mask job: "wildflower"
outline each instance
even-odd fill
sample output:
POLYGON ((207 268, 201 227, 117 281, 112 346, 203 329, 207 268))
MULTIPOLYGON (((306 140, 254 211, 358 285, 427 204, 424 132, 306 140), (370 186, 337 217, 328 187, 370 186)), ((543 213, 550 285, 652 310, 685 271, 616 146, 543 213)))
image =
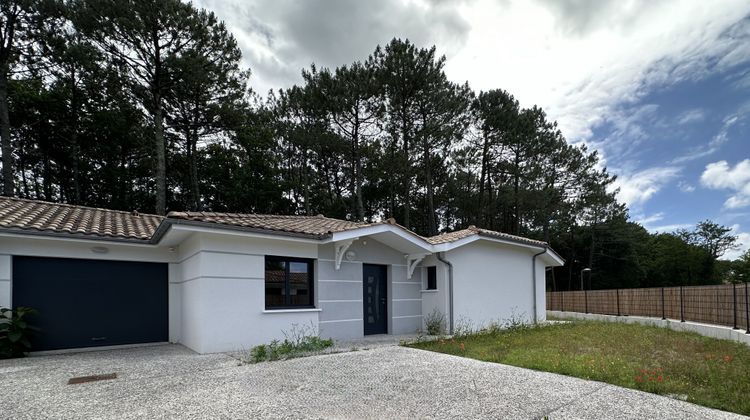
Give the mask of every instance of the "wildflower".
POLYGON ((635 378, 636 382, 643 382, 643 380, 641 376, 636 376, 635 378))
POLYGON ((733 357, 729 355, 725 355, 724 357, 724 361, 728 363, 732 361, 733 357))
POLYGON ((464 343, 460 343, 460 347, 461 351, 465 351, 465 347, 464 343))
POLYGON ((658 382, 662 382, 663 381, 663 377, 662 376, 658 376, 657 379, 658 382))

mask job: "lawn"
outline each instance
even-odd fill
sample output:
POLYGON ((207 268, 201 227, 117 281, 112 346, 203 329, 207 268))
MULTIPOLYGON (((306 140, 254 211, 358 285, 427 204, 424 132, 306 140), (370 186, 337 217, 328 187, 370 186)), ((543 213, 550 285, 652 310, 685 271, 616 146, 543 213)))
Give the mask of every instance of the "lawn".
POLYGON ((497 331, 410 345, 417 348, 583 378, 678 398, 709 407, 750 415, 750 347, 739 343, 709 338, 692 333, 677 332, 662 328, 618 323, 577 321, 531 328, 497 331))

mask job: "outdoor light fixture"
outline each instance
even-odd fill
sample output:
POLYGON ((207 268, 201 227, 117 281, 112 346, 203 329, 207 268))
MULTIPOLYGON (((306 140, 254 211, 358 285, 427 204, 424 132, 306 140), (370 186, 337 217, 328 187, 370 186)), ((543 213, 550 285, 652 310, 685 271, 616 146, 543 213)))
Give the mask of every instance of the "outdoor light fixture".
POLYGON ((581 290, 584 290, 584 282, 583 277, 584 279, 584 273, 587 272, 591 273, 591 269, 589 268, 585 268, 581 270, 581 290))
POLYGON ((90 249, 92 251, 91 252, 99 254, 105 254, 109 252, 109 250, 107 247, 101 246, 95 246, 90 249))

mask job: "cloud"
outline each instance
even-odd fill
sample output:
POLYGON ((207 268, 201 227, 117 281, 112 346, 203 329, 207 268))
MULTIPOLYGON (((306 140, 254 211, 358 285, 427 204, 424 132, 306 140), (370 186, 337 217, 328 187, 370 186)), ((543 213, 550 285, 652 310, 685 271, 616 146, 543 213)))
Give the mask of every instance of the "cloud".
POLYGON ((744 103, 734 112, 725 117, 719 130, 711 139, 707 144, 698 146, 693 148, 686 153, 670 161, 676 164, 692 161, 712 154, 719 150, 722 146, 730 140, 729 135, 730 129, 740 121, 744 120, 750 111, 750 102, 744 103))
POLYGON ((470 25, 456 9, 470 3, 460 2, 385 0, 381 2, 337 0, 310 0, 301 2, 289 0, 199 0, 198 5, 214 11, 224 20, 237 39, 246 63, 252 70, 251 86, 260 93, 287 87, 301 82, 300 71, 314 63, 323 67, 333 67, 365 59, 372 53, 378 44, 383 45, 395 37, 408 38, 417 45, 428 47, 437 45, 439 53, 453 55, 465 44, 470 25))
POLYGON ((628 175, 619 175, 613 184, 613 188, 619 188, 617 196, 620 201, 625 203, 630 207, 642 205, 655 195, 665 185, 672 180, 681 172, 681 168, 677 167, 653 167, 628 175))
POLYGON ((745 252, 750 248, 750 232, 745 232, 741 231, 740 225, 736 224, 731 226, 732 229, 731 234, 738 236, 738 247, 735 249, 727 251, 721 258, 727 260, 733 260, 738 258, 745 252))
POLYGON ((706 115, 705 111, 699 108, 688 110, 679 115, 677 120, 677 124, 682 125, 703 121, 705 119, 706 115))
POLYGON ((589 140, 593 127, 612 117, 620 105, 635 102, 653 88, 704 77, 711 68, 727 69, 750 59, 748 20, 741 18, 750 12, 750 2, 739 0, 712 2, 695 0, 677 3, 666 1, 558 0, 472 0, 456 1, 434 0, 384 0, 379 2, 338 0, 197 0, 198 5, 215 11, 235 35, 244 54, 246 64, 253 70, 251 85, 260 93, 301 82, 300 70, 314 62, 323 66, 335 66, 366 58, 378 44, 384 44, 394 37, 405 37, 422 46, 436 45, 439 53, 447 55, 446 73, 456 82, 468 81, 477 90, 501 88, 511 91, 525 107, 536 103, 558 120, 563 133, 573 142, 589 140))
POLYGON ((640 224, 644 226, 652 224, 654 222, 660 221, 664 219, 664 212, 659 212, 648 216, 642 215, 635 217, 635 221, 640 224))
POLYGON ((724 202, 724 207, 728 209, 735 209, 750 206, 750 159, 745 159, 732 167, 728 162, 724 160, 708 164, 702 174, 700 179, 703 186, 712 189, 725 189, 732 190, 733 194, 724 202))
POLYGON ((696 188, 692 185, 685 181, 679 181, 678 186, 679 190, 683 192, 688 193, 695 191, 696 188))
POLYGON ((689 229, 693 227, 693 224, 669 224, 667 225, 662 225, 658 226, 646 227, 646 229, 653 233, 668 233, 683 229, 689 229))

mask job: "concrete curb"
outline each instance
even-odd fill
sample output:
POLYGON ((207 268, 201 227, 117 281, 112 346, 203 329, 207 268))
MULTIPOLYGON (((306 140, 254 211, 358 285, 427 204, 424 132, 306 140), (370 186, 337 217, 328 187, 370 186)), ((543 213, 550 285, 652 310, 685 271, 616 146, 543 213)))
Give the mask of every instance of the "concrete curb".
POLYGON ((663 327, 678 331, 694 332, 707 337, 736 341, 744 344, 750 346, 750 334, 746 334, 746 329, 739 329, 735 330, 729 327, 692 322, 681 322, 678 320, 636 316, 624 316, 593 314, 587 314, 575 312, 559 311, 547 311, 547 316, 562 318, 614 322, 620 322, 663 327))

